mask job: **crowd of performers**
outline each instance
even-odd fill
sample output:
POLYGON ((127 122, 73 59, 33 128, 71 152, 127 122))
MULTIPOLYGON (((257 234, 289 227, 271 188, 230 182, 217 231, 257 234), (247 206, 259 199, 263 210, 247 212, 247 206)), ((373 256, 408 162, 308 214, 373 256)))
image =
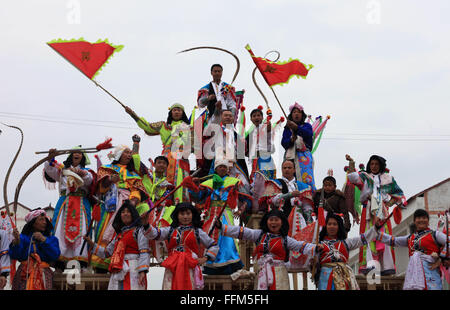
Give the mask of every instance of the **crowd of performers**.
POLYGON ((270 117, 265 118, 260 107, 250 112, 252 127, 245 132, 237 130, 239 109, 234 88, 221 80, 222 67, 214 64, 211 69, 212 81, 198 91, 198 102, 189 119, 183 106, 177 103, 170 107, 167 120, 150 123, 127 106, 125 110, 148 136, 161 136, 162 154, 151 161, 150 167, 144 164, 139 154, 140 136, 133 135, 133 146, 120 145, 108 154, 110 164, 102 164, 97 156, 97 170, 89 169, 90 161, 86 153, 76 149, 61 163, 55 159, 56 149, 51 149, 43 170, 45 184, 51 188, 57 184, 60 195, 52 220, 48 219, 44 210, 39 208, 32 211, 25 218, 26 224, 20 234, 16 228, 10 233, 0 229, 0 288, 5 287, 12 262, 20 262, 18 269, 11 276, 13 290, 38 289, 52 289, 52 273, 64 270, 68 261, 77 260, 85 273, 90 265, 96 272, 110 275, 109 290, 138 290, 147 288, 147 272, 152 282, 150 263, 152 257, 165 268, 162 289, 203 289, 203 275, 236 275, 244 268, 237 239, 254 241, 254 270, 257 274, 257 289, 268 290, 289 289, 288 270, 310 270, 318 290, 340 290, 359 289, 354 273, 348 264, 350 250, 360 249, 359 273, 367 273, 379 264, 382 275, 396 274, 394 246, 408 247, 410 259, 405 278, 404 289, 442 289, 441 273, 449 264, 447 252, 448 244, 446 232, 430 230, 428 212, 418 209, 414 214, 415 232, 407 236, 393 236, 388 207, 405 204, 406 200, 401 189, 387 170, 385 158, 373 154, 364 170, 356 171, 354 160, 348 155, 347 185, 359 188, 359 204, 363 205, 360 214, 352 213, 353 223, 348 213, 354 198, 337 189, 335 178, 329 175, 323 179, 321 188, 317 189, 314 177, 312 152, 313 129, 302 106, 297 103, 291 106, 281 143, 285 151, 279 178, 272 157, 275 148, 270 117), (196 147, 204 150, 204 156, 197 157, 197 169, 194 174, 182 145, 192 145, 189 140, 201 135, 201 142, 189 149, 188 156, 196 147), (325 221, 316 238, 304 238, 306 230, 318 223, 321 213, 325 221), (246 227, 251 215, 257 213, 262 216, 258 229, 246 227), (353 238, 346 237, 355 221, 360 225, 360 235, 353 238))

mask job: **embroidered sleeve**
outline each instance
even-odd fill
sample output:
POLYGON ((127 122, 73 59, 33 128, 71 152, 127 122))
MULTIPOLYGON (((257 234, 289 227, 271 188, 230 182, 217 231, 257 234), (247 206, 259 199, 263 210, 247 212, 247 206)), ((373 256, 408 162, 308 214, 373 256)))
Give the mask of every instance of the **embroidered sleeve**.
POLYGON ((148 272, 150 261, 150 256, 149 243, 148 239, 144 236, 144 232, 143 228, 139 228, 137 232, 137 239, 139 250, 139 254, 138 267, 135 269, 139 272, 143 271, 148 272))
POLYGON ((169 236, 170 227, 168 227, 156 228, 150 225, 148 229, 146 231, 145 229, 144 235, 147 239, 154 240, 167 240, 169 236))
POLYGON ((362 187, 364 183, 360 177, 358 173, 359 172, 352 172, 347 175, 349 182, 355 185, 361 190, 360 186, 361 187, 362 187))
POLYGON ((157 122, 153 123, 148 123, 142 116, 138 121, 137 123, 139 127, 145 131, 145 133, 151 136, 159 135, 160 133, 160 131, 164 124, 164 122, 162 121, 157 122))
POLYGON ((53 166, 50 165, 48 161, 47 160, 44 164, 44 171, 49 177, 58 182, 60 181, 60 171, 57 167, 53 166))
POLYGON ((443 246, 442 247, 440 254, 441 257, 449 257, 447 251, 447 247, 449 247, 450 249, 450 241, 448 245, 446 245, 447 241, 447 236, 443 233, 439 231, 436 231, 435 234, 435 239, 439 246, 443 246))
POLYGON ((206 248, 205 255, 206 256, 207 256, 210 261, 214 261, 215 260, 219 250, 219 246, 218 245, 213 238, 209 237, 202 229, 199 229, 199 235, 200 241, 205 248, 206 248))
POLYGON ((198 98, 197 102, 199 107, 202 108, 203 108, 207 105, 208 101, 207 96, 208 98, 209 93, 208 89, 204 88, 203 88, 198 91, 198 98))
POLYGON ((86 171, 86 175, 82 177, 82 178, 84 182, 84 186, 88 187, 92 184, 93 178, 92 173, 87 170, 83 170, 86 171))
POLYGON ((106 247, 100 246, 100 245, 96 243, 94 246, 92 250, 92 254, 104 259, 111 256, 113 253, 115 245, 116 239, 114 238, 106 247))
POLYGON ((365 233, 361 234, 357 237, 348 238, 344 241, 347 246, 348 250, 350 251, 367 244, 372 241, 377 237, 377 233, 374 227, 371 227, 370 229, 365 232, 365 233))
POLYGON ((226 224, 222 225, 222 231, 223 235, 243 240, 249 240, 255 242, 256 242, 262 231, 263 230, 257 229, 252 229, 240 226, 238 226, 224 225, 226 224))
POLYGON ((408 245, 408 240, 409 236, 402 236, 398 237, 392 236, 381 231, 378 231, 377 234, 376 240, 381 242, 390 246, 394 246, 407 247, 408 245))
POLYGON ((287 237, 287 247, 292 251, 299 252, 300 254, 304 254, 310 256, 311 256, 315 255, 315 251, 316 245, 311 243, 309 243, 302 241, 298 241, 290 237, 287 237))

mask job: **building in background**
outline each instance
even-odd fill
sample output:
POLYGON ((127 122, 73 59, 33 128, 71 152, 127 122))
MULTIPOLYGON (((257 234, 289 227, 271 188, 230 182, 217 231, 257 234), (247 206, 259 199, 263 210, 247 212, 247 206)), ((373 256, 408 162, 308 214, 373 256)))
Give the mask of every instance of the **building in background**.
MULTIPOLYGON (((20 203, 18 203, 17 209, 17 213, 16 217, 17 221, 17 225, 19 232, 21 232, 25 224, 25 217, 28 213, 34 209, 35 208, 32 209, 20 203)), ((46 213, 50 220, 52 219, 54 211, 54 207, 52 207, 50 202, 50 204, 49 205, 43 208, 46 212, 46 213)), ((14 222, 14 206, 13 208, 14 203, 9 203, 8 206, 11 213, 11 217, 14 222)), ((7 207, 3 206, 0 208, 0 212, 5 212, 7 207)))

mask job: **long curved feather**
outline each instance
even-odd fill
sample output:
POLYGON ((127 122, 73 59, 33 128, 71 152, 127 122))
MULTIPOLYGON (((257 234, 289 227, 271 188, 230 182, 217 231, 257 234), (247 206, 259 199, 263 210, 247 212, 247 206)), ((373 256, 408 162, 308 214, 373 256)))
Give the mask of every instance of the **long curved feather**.
POLYGON ((240 63, 239 59, 236 55, 229 51, 225 49, 217 47, 211 46, 202 46, 198 47, 195 47, 191 48, 178 52, 178 54, 181 53, 187 52, 199 49, 213 49, 222 51, 227 53, 233 56, 235 59, 237 63, 237 67, 235 73, 231 82, 232 85, 234 82, 239 72, 240 68, 240 63))
POLYGON ((6 174, 3 187, 3 195, 5 207, 8 213, 8 215, 10 214, 9 205, 7 194, 7 186, 10 174, 15 163, 21 150, 23 144, 24 136, 22 129, 16 126, 9 125, 2 123, 0 123, 8 127, 16 129, 20 131, 21 135, 21 142, 14 158, 6 174))

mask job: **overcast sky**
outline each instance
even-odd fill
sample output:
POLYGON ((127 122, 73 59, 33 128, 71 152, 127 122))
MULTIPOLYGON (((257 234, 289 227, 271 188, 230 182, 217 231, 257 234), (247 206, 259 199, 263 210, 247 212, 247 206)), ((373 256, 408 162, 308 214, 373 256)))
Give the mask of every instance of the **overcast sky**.
MULTIPOLYGON (((386 157, 388 168, 408 197, 449 177, 450 131, 449 117, 450 54, 448 1, 385 1, 381 0, 315 1, 220 1, 55 1, 5 1, 0 12, 0 122, 22 127, 25 135, 24 146, 10 178, 8 190, 9 201, 13 201, 16 184, 27 169, 42 157, 33 152, 53 148, 68 148, 80 144, 86 147, 94 147, 106 137, 112 137, 114 144, 131 144, 131 136, 136 133, 142 135, 141 154, 146 158, 161 154, 160 137, 146 137, 117 103, 45 44, 55 38, 69 39, 82 37, 91 42, 107 38, 111 43, 124 45, 124 49, 112 57, 96 79, 123 102, 149 121, 166 120, 169 105, 175 102, 181 102, 189 113, 196 103, 197 90, 211 80, 209 70, 212 63, 221 63, 224 67, 223 81, 230 81, 237 66, 230 55, 218 51, 202 50, 177 55, 178 51, 195 46, 209 45, 225 48, 235 53, 241 61, 241 70, 234 84, 237 89, 246 89, 244 101, 248 113, 263 102, 252 83, 251 75, 254 65, 244 47, 248 42, 258 57, 275 48, 282 54, 280 60, 298 58, 305 63, 314 65, 306 80, 293 78, 288 85, 274 87, 285 110, 296 101, 303 105, 308 115, 332 115, 315 156, 316 183, 320 184, 328 169, 332 168, 341 188, 344 181, 345 153, 351 154, 357 163, 366 163, 372 153, 386 157)), ((20 202, 31 208, 57 203, 58 192, 44 190, 40 167, 26 181, 22 188, 20 202)), ((4 176, 21 140, 18 131, 1 125, 0 176, 4 176)), ((258 73, 257 78, 270 103, 276 121, 281 115, 281 111, 269 89, 258 73)), ((101 152, 102 158, 107 164, 106 152, 101 152)), ((277 166, 281 165, 281 156, 277 156, 277 166)))

